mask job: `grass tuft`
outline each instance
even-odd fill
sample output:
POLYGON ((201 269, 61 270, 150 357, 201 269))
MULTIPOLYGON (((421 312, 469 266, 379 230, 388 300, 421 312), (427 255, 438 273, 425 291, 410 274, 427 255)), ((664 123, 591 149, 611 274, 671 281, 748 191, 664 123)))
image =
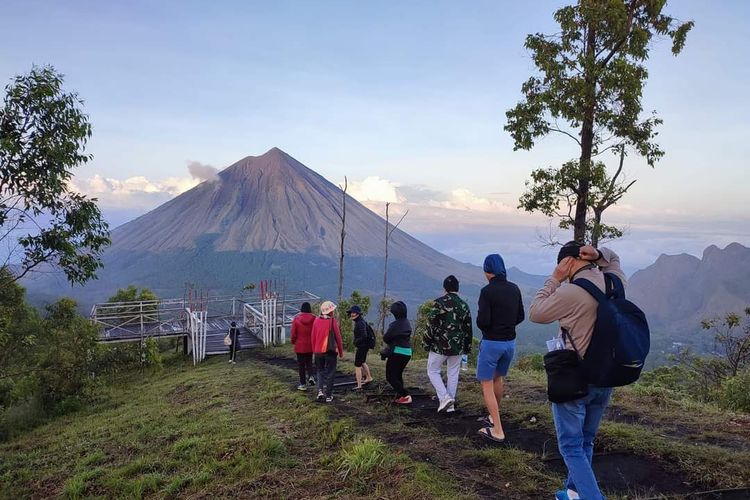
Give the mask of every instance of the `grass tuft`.
POLYGON ((78 473, 67 480, 63 488, 63 497, 72 500, 83 498, 91 481, 97 478, 103 474, 105 470, 99 468, 89 470, 78 473))
POLYGON ((385 465, 390 455, 389 448, 380 440, 373 438, 365 437, 342 449, 340 453, 339 464, 339 470, 343 478, 346 479, 352 476, 359 478, 369 477, 371 473, 385 465))

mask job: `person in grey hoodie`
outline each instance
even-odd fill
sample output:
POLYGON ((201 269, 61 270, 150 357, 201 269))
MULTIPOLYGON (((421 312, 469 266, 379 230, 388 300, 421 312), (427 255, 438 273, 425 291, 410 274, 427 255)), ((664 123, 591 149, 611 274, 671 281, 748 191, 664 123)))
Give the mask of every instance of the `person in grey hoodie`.
POLYGON ((386 364, 386 379, 396 392, 398 398, 394 401, 398 404, 410 404, 413 400, 404 386, 403 377, 403 372, 412 355, 412 348, 410 340, 412 328, 407 318, 407 307, 401 300, 391 304, 390 310, 395 319, 389 325, 382 340, 391 348, 386 364))

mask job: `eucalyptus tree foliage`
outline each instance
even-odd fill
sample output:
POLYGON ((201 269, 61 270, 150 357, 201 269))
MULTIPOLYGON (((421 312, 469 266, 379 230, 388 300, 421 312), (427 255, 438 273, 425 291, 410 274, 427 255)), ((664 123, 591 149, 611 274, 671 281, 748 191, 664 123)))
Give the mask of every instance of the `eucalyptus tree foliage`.
POLYGON ((624 181, 622 168, 625 157, 631 153, 642 156, 651 168, 665 153, 655 141, 662 120, 653 112, 645 118, 641 101, 648 74, 645 64, 654 41, 667 38, 672 41, 672 54, 679 55, 694 22, 681 22, 663 13, 666 0, 579 0, 575 5, 565 6, 555 12, 554 17, 561 30, 551 36, 539 33, 527 35, 525 46, 530 52, 538 72, 522 85, 523 100, 506 113, 508 121, 505 127, 514 140, 514 149, 531 150, 537 140, 551 133, 563 134, 577 144, 577 159, 566 162, 561 167, 535 170, 518 207, 559 217, 561 229, 573 228, 575 241, 597 241, 602 237, 615 237, 621 234, 619 229, 601 224, 601 213, 621 198, 633 183, 624 181), (596 158, 608 152, 620 158, 616 173, 609 174, 603 161, 596 158))
POLYGON ((0 109, 0 266, 11 269, 5 280, 15 281, 48 263, 62 270, 71 283, 83 283, 95 276, 95 272, 102 265, 100 255, 110 242, 108 229, 94 198, 89 198, 71 189, 70 182, 73 169, 89 161, 92 157, 84 153, 85 146, 91 135, 91 126, 82 110, 82 102, 76 93, 65 93, 62 87, 63 77, 51 67, 33 67, 29 74, 15 77, 5 89, 3 105, 0 109))

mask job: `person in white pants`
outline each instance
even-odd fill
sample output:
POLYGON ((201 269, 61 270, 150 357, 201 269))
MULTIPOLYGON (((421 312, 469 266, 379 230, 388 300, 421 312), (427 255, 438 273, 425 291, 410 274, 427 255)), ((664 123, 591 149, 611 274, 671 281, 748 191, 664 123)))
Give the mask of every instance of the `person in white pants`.
POLYGON ((472 322, 469 307, 458 295, 459 283, 455 276, 451 275, 442 282, 446 294, 433 301, 427 314, 428 324, 426 331, 423 337, 423 347, 429 352, 427 367, 428 376, 435 389, 439 403, 437 411, 455 412, 456 393, 460 369, 461 355, 470 353, 472 342, 472 322), (441 372, 444 362, 447 366, 447 387, 443 380, 441 372))
POLYGON ((461 355, 447 356, 430 351, 428 355, 427 371, 430 381, 435 389, 437 398, 439 402, 438 411, 444 411, 451 412, 455 411, 456 390, 457 390, 460 369, 461 355), (447 387, 443 380, 442 373, 442 364, 447 364, 447 387))

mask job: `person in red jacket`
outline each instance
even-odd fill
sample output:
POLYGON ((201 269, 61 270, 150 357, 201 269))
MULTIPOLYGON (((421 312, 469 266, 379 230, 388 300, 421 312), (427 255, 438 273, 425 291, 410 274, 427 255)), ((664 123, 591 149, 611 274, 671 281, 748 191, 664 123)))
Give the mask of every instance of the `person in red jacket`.
POLYGON ((313 323, 316 317, 312 312, 311 306, 308 302, 304 302, 301 306, 300 313, 295 316, 291 326, 291 342, 294 346, 294 352, 296 353, 298 366, 299 378, 300 383, 296 389, 304 392, 307 388, 307 383, 313 387, 315 384, 314 373, 312 361, 313 356, 312 351, 312 340, 311 336, 313 323))
POLYGON ((337 353, 339 358, 343 358, 343 343, 338 322, 332 315, 337 306, 332 301, 326 301, 321 304, 321 316, 314 319, 312 330, 312 346, 317 372, 318 400, 325 398, 325 403, 333 402, 333 384, 337 362, 337 353))

